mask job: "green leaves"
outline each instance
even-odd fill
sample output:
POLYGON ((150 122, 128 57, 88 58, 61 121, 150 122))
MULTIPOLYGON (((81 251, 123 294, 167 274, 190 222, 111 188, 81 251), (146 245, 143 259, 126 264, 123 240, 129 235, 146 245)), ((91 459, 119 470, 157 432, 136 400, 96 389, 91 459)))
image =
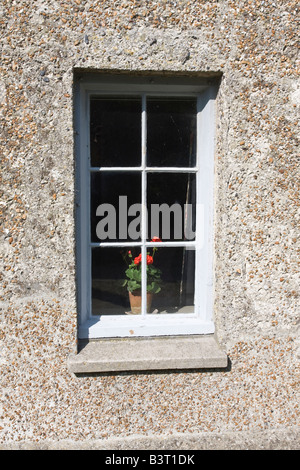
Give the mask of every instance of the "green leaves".
POLYGON ((150 285, 148 283, 147 288, 147 292, 151 292, 156 294, 156 293, 160 292, 161 288, 158 282, 153 281, 150 285))
MULTIPOLYGON (((125 279, 123 283, 123 287, 127 286, 127 290, 132 292, 136 290, 141 290, 141 265, 136 265, 135 263, 131 263, 128 268, 125 272, 127 279, 125 279)), ((161 278, 161 270, 157 268, 152 265, 147 265, 147 292, 156 293, 160 292, 161 288, 160 286, 161 278)))
POLYGON ((138 282, 141 282, 141 270, 138 268, 136 268, 136 265, 130 265, 130 266, 125 272, 126 276, 131 280, 134 280, 138 282))

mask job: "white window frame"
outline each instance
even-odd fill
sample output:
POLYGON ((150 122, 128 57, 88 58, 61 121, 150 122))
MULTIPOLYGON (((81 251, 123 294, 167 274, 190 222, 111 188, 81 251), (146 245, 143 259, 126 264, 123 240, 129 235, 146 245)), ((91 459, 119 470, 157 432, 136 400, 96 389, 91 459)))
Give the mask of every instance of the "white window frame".
POLYGON ((213 205, 215 108, 216 86, 206 79, 196 78, 173 78, 150 76, 146 77, 114 75, 98 75, 86 74, 75 81, 75 147, 76 159, 75 163, 76 195, 75 199, 77 279, 78 323, 78 339, 89 339, 115 337, 155 336, 212 334, 215 330, 213 319, 213 205), (195 278, 195 313, 155 314, 146 314, 146 296, 143 294, 142 315, 126 315, 114 316, 108 315, 96 316, 91 314, 91 248, 98 246, 116 246, 121 247, 140 246, 142 254, 142 293, 146 293, 146 251, 148 246, 155 247, 154 242, 147 242, 145 236, 146 232, 145 201, 147 172, 155 170, 162 173, 172 171, 196 173, 197 193, 196 229, 201 238, 196 236, 196 242, 162 242, 155 246, 190 246, 195 248, 196 263, 195 278), (140 167, 90 168, 90 147, 89 140, 90 132, 89 105, 91 96, 112 94, 121 96, 141 94, 142 98, 142 163, 140 167), (142 172, 142 242, 92 243, 90 236, 90 171, 127 171, 142 172), (197 97, 197 129, 196 166, 192 168, 146 167, 146 120, 145 99, 146 95, 176 96, 197 97), (204 230, 199 230, 199 223, 204 225, 204 230))

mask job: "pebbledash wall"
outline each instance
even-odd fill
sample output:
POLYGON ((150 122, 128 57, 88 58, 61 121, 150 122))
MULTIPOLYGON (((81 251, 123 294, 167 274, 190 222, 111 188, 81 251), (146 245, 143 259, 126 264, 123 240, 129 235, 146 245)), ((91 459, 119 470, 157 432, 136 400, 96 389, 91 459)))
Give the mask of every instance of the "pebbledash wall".
POLYGON ((1 225, 0 448, 243 448, 296 448, 299 444, 299 225, 299 113, 300 101, 298 36, 299 4, 295 0, 146 1, 36 0, 2 0, 0 7, 1 46, 0 85, 1 153, 1 225), (74 78, 79 71, 145 73, 175 76, 221 77, 216 107, 214 245, 214 319, 219 343, 229 358, 229 368, 222 370, 111 374, 78 377, 68 371, 67 360, 77 349, 77 324, 74 201, 74 78))

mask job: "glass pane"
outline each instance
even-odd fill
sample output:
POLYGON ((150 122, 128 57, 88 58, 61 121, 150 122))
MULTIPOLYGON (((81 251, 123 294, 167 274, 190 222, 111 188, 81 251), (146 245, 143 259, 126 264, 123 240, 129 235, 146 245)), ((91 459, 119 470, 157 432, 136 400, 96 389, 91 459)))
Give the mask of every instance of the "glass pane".
POLYGON ((123 285, 125 277, 126 264, 122 257, 122 248, 92 248, 92 315, 124 315, 130 311, 129 300, 127 289, 123 285))
MULTIPOLYGON (((135 247, 128 251, 124 249, 112 247, 113 248, 92 248, 92 315, 136 315, 141 314, 141 278, 140 247, 135 247)), ((194 313, 195 269, 195 251, 183 247, 171 248, 163 247, 155 250, 149 248, 147 258, 147 310, 148 314, 189 313, 194 313)))
POLYGON ((108 97, 94 98, 90 100, 90 138, 91 166, 96 167, 129 166, 140 166, 141 162, 141 98, 133 97, 120 97, 106 96, 108 97))
POLYGON ((148 221, 148 239, 151 240, 155 235, 164 241, 182 241, 187 240, 192 241, 195 239, 196 209, 196 178, 195 174, 185 173, 180 174, 174 173, 149 173, 147 183, 147 199, 148 221))
POLYGON ((149 256, 153 258, 150 265, 156 271, 154 281, 150 270, 147 274, 147 281, 148 291, 153 291, 152 302, 147 311, 154 314, 177 313, 194 313, 195 273, 195 250, 182 247, 171 248, 169 247, 163 247, 155 250, 153 255, 153 249, 149 249, 149 256))
POLYGON ((96 242, 133 241, 140 240, 141 222, 141 176, 139 172, 109 172, 91 172, 91 241, 96 242))
POLYGON ((177 167, 194 167, 196 162, 196 117, 197 105, 196 98, 148 98, 147 105, 147 166, 154 166, 177 167))

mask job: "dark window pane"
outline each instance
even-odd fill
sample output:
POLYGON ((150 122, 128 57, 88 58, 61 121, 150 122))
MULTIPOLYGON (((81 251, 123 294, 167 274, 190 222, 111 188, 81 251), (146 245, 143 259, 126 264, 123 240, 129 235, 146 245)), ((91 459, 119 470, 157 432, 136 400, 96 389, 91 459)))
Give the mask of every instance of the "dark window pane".
POLYGON ((95 167, 128 166, 140 166, 141 162, 141 99, 134 97, 110 97, 94 98, 90 100, 90 138, 91 166, 95 167))
POLYGON ((122 286, 125 276, 126 265, 123 259, 121 248, 92 248, 92 315, 124 315, 130 311, 129 298, 126 288, 122 286))
MULTIPOLYGON (((195 251, 181 247, 175 248, 159 248, 154 254, 152 249, 148 249, 148 257, 153 257, 153 262, 147 266, 147 287, 148 291, 147 310, 148 314, 155 314, 194 313, 195 275, 195 251), (159 277, 153 275, 149 268, 155 268, 159 277)), ((92 248, 92 315, 128 315, 141 313, 141 293, 139 289, 132 291, 135 298, 131 300, 127 285, 123 286, 126 276, 125 272, 128 266, 124 259, 127 252, 121 248, 92 248)), ((140 248, 131 248, 132 256, 130 263, 140 252, 140 248)))
POLYGON ((141 196, 141 176, 139 172, 109 172, 91 172, 91 242, 132 241, 140 240, 141 196))
MULTIPOLYGON (((161 280, 159 281, 160 291, 153 296, 151 308, 147 310, 150 313, 194 313, 195 275, 195 250, 182 247, 170 248, 171 247, 162 248, 157 250, 154 254, 152 265, 159 269, 161 273, 161 280)), ((153 250, 149 249, 149 255, 151 256, 153 250)))
POLYGON ((148 239, 152 239, 155 235, 165 241, 182 241, 186 240, 193 241, 195 238, 194 234, 195 230, 196 214, 196 178, 195 174, 185 173, 148 173, 147 190, 148 228, 148 239))
POLYGON ((179 167, 194 167, 196 160, 196 98, 185 99, 175 98, 149 98, 147 102, 147 166, 154 166, 179 167))

